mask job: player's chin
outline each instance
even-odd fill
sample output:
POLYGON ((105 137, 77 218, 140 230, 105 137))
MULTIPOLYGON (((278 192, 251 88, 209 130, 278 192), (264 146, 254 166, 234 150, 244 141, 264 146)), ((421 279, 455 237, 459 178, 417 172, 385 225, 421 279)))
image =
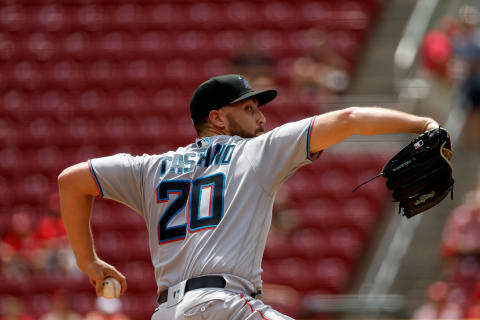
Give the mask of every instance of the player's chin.
POLYGON ((257 137, 265 133, 265 129, 262 127, 258 129, 255 131, 255 137, 257 137))

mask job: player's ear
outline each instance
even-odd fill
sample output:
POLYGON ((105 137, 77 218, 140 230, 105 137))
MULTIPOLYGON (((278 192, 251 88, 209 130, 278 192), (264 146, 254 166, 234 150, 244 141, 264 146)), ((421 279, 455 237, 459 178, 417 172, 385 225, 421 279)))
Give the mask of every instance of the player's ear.
POLYGON ((211 110, 208 116, 210 123, 216 127, 224 129, 226 126, 226 119, 224 115, 218 110, 211 110))

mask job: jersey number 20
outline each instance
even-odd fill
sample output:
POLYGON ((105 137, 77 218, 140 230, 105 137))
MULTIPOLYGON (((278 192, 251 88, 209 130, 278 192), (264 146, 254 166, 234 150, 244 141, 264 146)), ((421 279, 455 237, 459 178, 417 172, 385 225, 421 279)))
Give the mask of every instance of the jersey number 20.
POLYGON ((157 203, 164 203, 169 202, 170 194, 177 194, 176 198, 170 201, 171 203, 164 212, 158 223, 158 238, 159 244, 185 239, 187 231, 193 233, 201 230, 215 228, 220 222, 224 213, 224 192, 225 176, 220 173, 213 175, 199 178, 192 181, 188 180, 172 180, 162 181, 157 188, 157 203), (188 202, 187 217, 187 223, 181 225, 169 226, 170 222, 184 209, 188 202))

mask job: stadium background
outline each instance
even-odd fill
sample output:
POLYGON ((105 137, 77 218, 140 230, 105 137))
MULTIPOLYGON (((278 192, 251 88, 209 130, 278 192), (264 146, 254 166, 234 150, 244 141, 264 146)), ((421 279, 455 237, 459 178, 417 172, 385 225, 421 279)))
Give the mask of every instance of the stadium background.
POLYGON ((0 228, 1 243, 0 314, 2 319, 38 319, 52 310, 68 308, 88 319, 148 319, 155 308, 156 290, 144 223, 133 211, 107 200, 96 201, 92 220, 98 254, 127 275, 129 290, 121 299, 109 301, 96 299, 93 289, 75 265, 59 219, 56 179, 63 168, 87 159, 122 152, 137 154, 163 152, 191 142, 195 135, 187 109, 193 89, 210 76, 233 72, 243 73, 255 88, 275 86, 280 96, 264 110, 268 129, 289 121, 351 105, 380 105, 439 118, 454 134, 456 145, 454 160, 457 183, 454 201, 445 201, 426 216, 405 222, 397 215, 381 180, 374 181, 353 195, 353 187, 378 173, 387 159, 412 137, 353 138, 325 153, 318 162, 300 170, 280 191, 263 264, 267 303, 292 316, 303 319, 358 318, 408 318, 431 297, 424 294, 431 283, 446 292, 441 303, 452 302, 467 316, 479 297, 476 282, 476 260, 456 268, 441 249, 444 224, 450 213, 464 203, 464 195, 476 188, 478 151, 462 130, 468 114, 460 103, 462 72, 456 72, 447 86, 426 71, 420 58, 422 38, 446 16, 455 16, 466 1, 361 0, 317 1, 216 0, 204 1, 44 0, 0 1, 0 228))

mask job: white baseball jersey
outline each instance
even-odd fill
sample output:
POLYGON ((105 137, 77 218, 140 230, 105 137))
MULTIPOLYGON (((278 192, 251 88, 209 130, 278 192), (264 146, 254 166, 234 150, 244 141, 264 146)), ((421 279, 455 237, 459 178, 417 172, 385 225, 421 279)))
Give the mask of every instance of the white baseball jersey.
POLYGON ((256 290, 261 289, 261 263, 270 223, 275 194, 280 184, 300 167, 312 161, 309 151, 310 132, 314 117, 295 122, 288 123, 258 137, 247 139, 236 136, 223 135, 200 139, 185 147, 159 155, 134 156, 123 154, 89 160, 91 170, 102 197, 118 201, 130 207, 144 217, 148 228, 150 252, 159 291, 189 278, 210 274, 230 274, 250 281, 256 290))

